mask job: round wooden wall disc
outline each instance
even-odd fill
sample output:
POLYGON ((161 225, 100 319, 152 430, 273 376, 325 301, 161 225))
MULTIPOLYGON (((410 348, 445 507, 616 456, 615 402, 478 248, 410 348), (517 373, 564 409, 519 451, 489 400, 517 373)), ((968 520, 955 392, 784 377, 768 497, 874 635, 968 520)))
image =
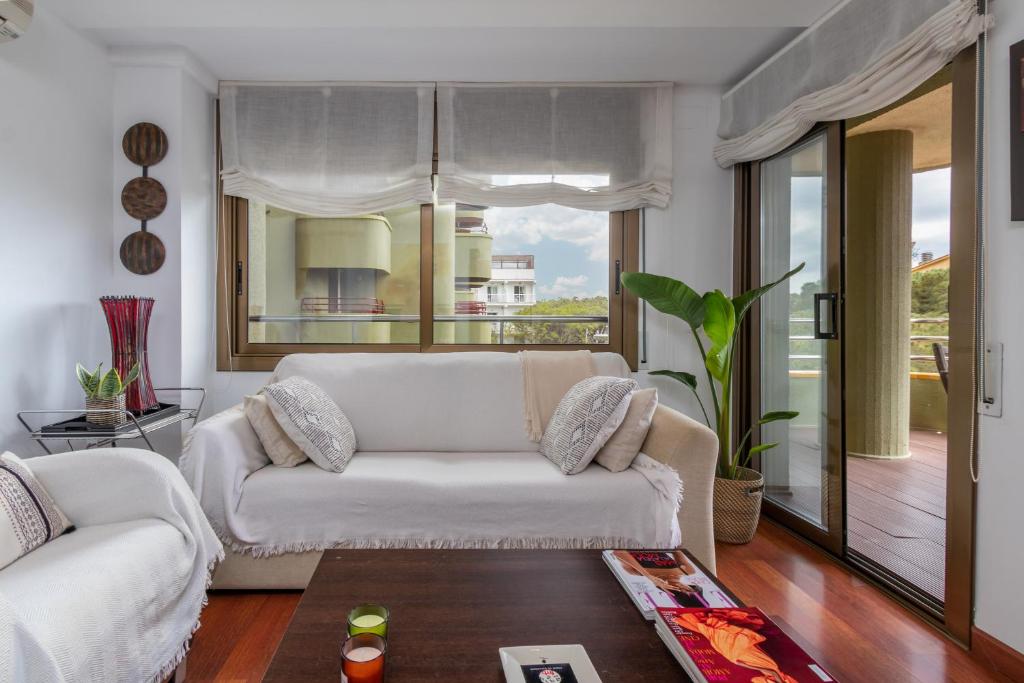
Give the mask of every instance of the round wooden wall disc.
POLYGON ((140 220, 151 220, 159 216, 166 209, 167 197, 165 189, 159 181, 148 177, 139 177, 131 180, 124 186, 121 196, 122 207, 133 218, 140 220))
POLYGON ((168 140, 166 135, 158 125, 152 123, 142 122, 136 124, 127 130, 123 137, 122 146, 125 156, 134 163, 141 166, 151 166, 160 162, 166 155, 168 148, 168 140))
POLYGON ((120 248, 120 259, 125 268, 131 272, 141 275, 146 275, 156 272, 164 263, 166 252, 162 241, 154 234, 144 231, 137 231, 127 236, 123 241, 120 248))

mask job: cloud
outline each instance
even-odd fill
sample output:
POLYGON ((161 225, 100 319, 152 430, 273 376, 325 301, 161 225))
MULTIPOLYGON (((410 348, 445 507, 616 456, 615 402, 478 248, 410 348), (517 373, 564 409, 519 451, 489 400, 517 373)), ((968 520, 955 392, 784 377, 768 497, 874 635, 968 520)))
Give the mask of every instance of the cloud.
POLYGON ((608 214, 604 212, 585 211, 554 205, 527 207, 490 208, 485 211, 486 222, 492 235, 498 240, 515 247, 538 244, 544 239, 570 243, 584 250, 589 260, 597 262, 606 262, 608 258, 608 214))
POLYGON ((548 298, 565 298, 578 297, 583 298, 593 296, 603 295, 607 293, 602 291, 595 292, 587 290, 589 279, 586 275, 578 275, 574 276, 557 276, 552 285, 540 285, 538 288, 541 294, 548 298))

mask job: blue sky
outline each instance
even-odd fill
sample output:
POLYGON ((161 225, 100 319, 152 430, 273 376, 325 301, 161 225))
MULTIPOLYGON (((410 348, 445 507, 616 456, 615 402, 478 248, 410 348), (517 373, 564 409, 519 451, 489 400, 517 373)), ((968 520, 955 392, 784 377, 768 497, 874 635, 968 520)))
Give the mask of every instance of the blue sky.
POLYGON ((609 220, 607 212, 584 211, 549 204, 540 206, 516 208, 489 208, 484 216, 490 232, 494 237, 493 254, 534 254, 538 299, 608 295, 608 270, 609 220))

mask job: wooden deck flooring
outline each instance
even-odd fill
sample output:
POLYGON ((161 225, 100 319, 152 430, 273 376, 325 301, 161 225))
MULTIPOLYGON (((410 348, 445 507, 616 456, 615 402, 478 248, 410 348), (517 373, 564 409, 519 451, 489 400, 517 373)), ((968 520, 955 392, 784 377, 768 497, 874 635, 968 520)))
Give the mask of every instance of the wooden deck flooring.
MULTIPOLYGON (((942 601, 944 595, 946 456, 946 434, 912 429, 910 440, 912 456, 908 459, 891 461, 855 458, 847 459, 847 546, 942 601)), ((791 489, 786 496, 774 491, 771 495, 785 501, 786 505, 812 519, 820 519, 820 451, 813 441, 813 430, 795 427, 791 432, 790 451, 791 489)))

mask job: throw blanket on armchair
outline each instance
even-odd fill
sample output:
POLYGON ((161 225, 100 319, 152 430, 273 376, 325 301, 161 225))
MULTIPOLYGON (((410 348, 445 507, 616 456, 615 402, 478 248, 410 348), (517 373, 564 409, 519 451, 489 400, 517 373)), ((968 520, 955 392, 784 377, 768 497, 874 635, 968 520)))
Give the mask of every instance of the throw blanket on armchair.
POLYGON ((173 464, 157 454, 131 449, 111 448, 49 456, 25 461, 78 530, 45 544, 0 572, 0 663, 0 681, 31 681, 41 683, 64 681, 162 681, 185 657, 190 637, 196 629, 214 564, 224 556, 222 547, 195 498, 173 464))
POLYGON ((591 351, 581 350, 579 351, 520 351, 519 356, 522 364, 524 387, 524 405, 526 430, 532 441, 539 442, 547 425, 561 400, 568 390, 581 381, 596 374, 591 351))

